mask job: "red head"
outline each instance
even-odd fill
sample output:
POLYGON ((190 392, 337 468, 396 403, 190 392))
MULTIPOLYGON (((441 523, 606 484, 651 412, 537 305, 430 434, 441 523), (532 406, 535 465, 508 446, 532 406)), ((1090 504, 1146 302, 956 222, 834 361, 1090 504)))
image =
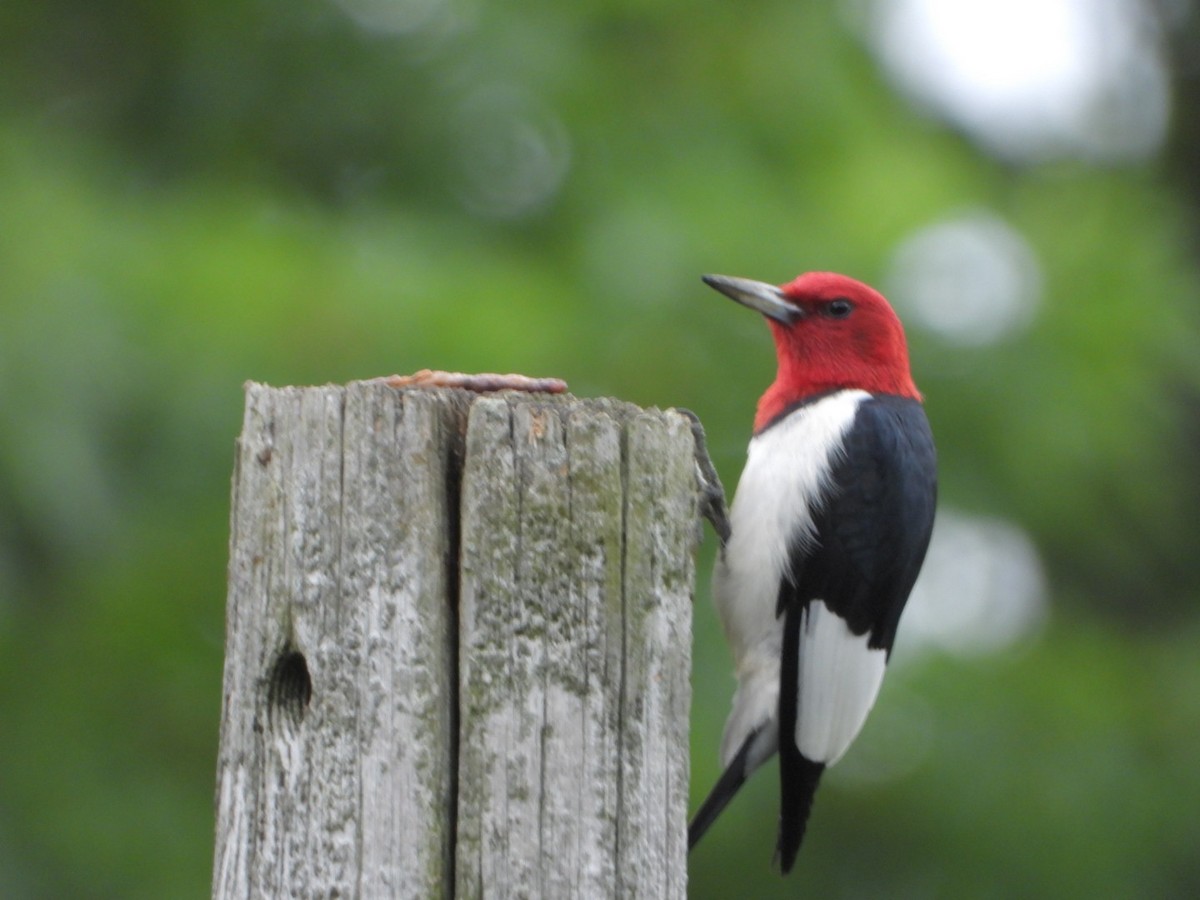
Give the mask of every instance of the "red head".
POLYGON ((848 388, 921 399, 910 374, 906 341, 900 321, 885 298, 867 285, 835 273, 809 272, 780 287, 745 279, 705 275, 705 282, 740 303, 764 314, 775 339, 778 367, 776 379, 759 401, 755 422, 757 432, 789 406, 824 392, 848 388))

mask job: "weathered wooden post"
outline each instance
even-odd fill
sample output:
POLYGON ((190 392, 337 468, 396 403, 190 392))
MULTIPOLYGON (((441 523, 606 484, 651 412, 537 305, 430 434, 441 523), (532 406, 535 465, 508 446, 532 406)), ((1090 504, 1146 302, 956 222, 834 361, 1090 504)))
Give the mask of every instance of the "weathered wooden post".
POLYGON ((511 392, 484 394, 442 389, 397 389, 381 381, 315 388, 249 387, 234 479, 224 695, 218 769, 214 897, 685 897, 691 611, 697 500, 692 430, 686 417, 610 401, 511 392))

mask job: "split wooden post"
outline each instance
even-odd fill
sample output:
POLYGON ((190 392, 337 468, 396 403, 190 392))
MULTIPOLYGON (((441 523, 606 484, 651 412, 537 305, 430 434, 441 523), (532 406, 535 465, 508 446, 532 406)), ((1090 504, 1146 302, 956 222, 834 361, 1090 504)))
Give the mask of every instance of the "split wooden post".
POLYGON ((515 393, 478 394, 442 389, 395 389, 380 381, 314 388, 249 386, 234 478, 224 691, 218 770, 213 897, 685 897, 691 623, 697 496, 691 423, 676 411, 644 411, 617 401, 515 393))

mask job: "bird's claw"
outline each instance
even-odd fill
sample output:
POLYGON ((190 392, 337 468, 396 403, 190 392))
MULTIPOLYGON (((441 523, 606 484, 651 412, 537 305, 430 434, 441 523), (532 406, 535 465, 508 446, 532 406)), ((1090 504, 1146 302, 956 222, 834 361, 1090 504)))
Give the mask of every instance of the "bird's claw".
POLYGON ((699 513, 711 523, 719 538, 722 548, 728 542, 731 532, 727 511, 725 491, 707 450, 706 438, 703 426, 698 416, 690 410, 676 407, 676 411, 685 416, 689 421, 694 440, 694 453, 697 484, 700 496, 699 513))

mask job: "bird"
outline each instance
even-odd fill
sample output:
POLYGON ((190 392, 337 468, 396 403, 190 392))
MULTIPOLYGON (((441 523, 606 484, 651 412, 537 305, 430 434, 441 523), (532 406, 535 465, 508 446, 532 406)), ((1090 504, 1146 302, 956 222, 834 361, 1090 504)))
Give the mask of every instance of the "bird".
POLYGON ((749 776, 775 754, 779 753, 780 811, 775 860, 784 875, 794 868, 822 772, 841 758, 858 734, 877 698, 902 612, 924 560, 933 527, 937 495, 936 452, 922 398, 912 379, 903 325, 884 296, 859 280, 831 272, 807 272, 782 285, 720 275, 704 275, 704 283, 765 318, 775 342, 777 377, 758 401, 745 466, 738 482, 712 578, 714 603, 733 656, 737 686, 721 743, 722 774, 688 826, 690 852, 749 776))

